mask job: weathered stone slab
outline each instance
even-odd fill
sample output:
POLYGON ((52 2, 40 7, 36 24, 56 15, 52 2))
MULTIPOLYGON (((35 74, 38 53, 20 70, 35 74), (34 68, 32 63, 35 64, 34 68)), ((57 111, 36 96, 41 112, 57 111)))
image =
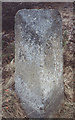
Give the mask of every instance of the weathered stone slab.
POLYGON ((62 30, 61 26, 62 26, 61 22, 61 18, 59 12, 54 10, 45 10, 41 9, 37 10, 38 9, 34 9, 28 10, 30 9, 23 9, 25 10, 21 10, 16 14, 15 25, 15 38, 16 42, 15 49, 16 47, 15 56, 16 67, 15 74, 15 89, 21 100, 21 103, 27 114, 30 118, 39 118, 44 117, 48 118, 48 117, 53 115, 54 112, 58 107, 61 103, 63 99, 63 63, 62 44, 62 30))

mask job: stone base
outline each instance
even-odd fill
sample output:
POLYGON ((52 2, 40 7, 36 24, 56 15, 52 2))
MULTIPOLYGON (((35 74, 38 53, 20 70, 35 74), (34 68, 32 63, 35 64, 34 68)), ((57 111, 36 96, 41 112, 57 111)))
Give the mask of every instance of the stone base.
POLYGON ((48 96, 48 99, 43 103, 42 99, 38 99, 40 98, 36 95, 34 94, 33 98, 32 95, 34 92, 34 91, 29 90, 31 89, 27 89, 26 83, 21 79, 17 77, 15 84, 15 88, 16 92, 20 99, 21 105, 27 114, 28 118, 54 118, 54 115, 60 107, 64 100, 63 86, 61 91, 57 90, 58 91, 54 90, 52 95, 51 97, 49 92, 48 96), (36 96, 36 100, 35 97, 35 95, 36 96), (32 97, 32 101, 31 99, 32 97))

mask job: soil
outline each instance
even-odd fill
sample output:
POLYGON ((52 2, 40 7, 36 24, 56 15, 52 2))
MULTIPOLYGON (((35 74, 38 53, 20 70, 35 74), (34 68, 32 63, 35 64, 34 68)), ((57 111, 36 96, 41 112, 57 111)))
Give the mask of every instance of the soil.
POLYGON ((63 58, 64 66, 64 70, 63 74, 64 78, 64 103, 54 116, 54 118, 73 118, 74 116, 74 112, 73 114, 74 107, 73 107, 75 99, 73 97, 73 89, 74 71, 74 52, 75 43, 73 39, 73 13, 74 7, 73 3, 24 3, 21 2, 17 3, 3 3, 2 6, 2 68, 2 88, 3 86, 2 94, 3 92, 2 99, 2 113, 4 118, 27 118, 27 116, 25 112, 22 108, 20 104, 20 101, 17 95, 16 94, 14 86, 15 82, 14 82, 15 64, 15 38, 14 29, 15 19, 15 15, 18 10, 26 8, 27 9, 42 9, 40 8, 49 9, 55 9, 59 10, 60 13, 62 18, 62 23, 63 47, 63 54, 64 60, 63 58))

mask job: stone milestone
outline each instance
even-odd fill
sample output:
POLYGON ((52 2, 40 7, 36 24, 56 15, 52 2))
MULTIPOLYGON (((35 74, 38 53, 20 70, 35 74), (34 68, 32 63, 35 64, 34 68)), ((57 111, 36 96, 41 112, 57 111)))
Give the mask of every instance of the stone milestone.
POLYGON ((61 104, 63 100, 63 93, 64 89, 63 82, 63 59, 62 40, 62 24, 61 17, 58 11, 51 9, 23 9, 19 11, 18 11, 15 17, 15 39, 16 43, 15 44, 15 67, 16 65, 15 74, 15 88, 16 92, 20 99, 21 104, 24 109, 26 113, 29 118, 48 118, 53 116, 53 115, 61 104))

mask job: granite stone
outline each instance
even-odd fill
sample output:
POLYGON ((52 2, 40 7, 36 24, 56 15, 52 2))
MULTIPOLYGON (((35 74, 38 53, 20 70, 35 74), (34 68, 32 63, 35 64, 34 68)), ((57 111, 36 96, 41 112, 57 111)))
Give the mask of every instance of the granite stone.
POLYGON ((64 87, 63 82, 63 57, 62 38, 62 22, 60 14, 58 11, 51 9, 23 9, 19 11, 18 11, 15 17, 15 42, 16 40, 15 47, 15 67, 16 65, 15 74, 15 89, 17 94, 20 98, 21 104, 27 114, 29 118, 48 118, 52 116, 57 110, 57 109, 61 104, 63 100, 64 87))

